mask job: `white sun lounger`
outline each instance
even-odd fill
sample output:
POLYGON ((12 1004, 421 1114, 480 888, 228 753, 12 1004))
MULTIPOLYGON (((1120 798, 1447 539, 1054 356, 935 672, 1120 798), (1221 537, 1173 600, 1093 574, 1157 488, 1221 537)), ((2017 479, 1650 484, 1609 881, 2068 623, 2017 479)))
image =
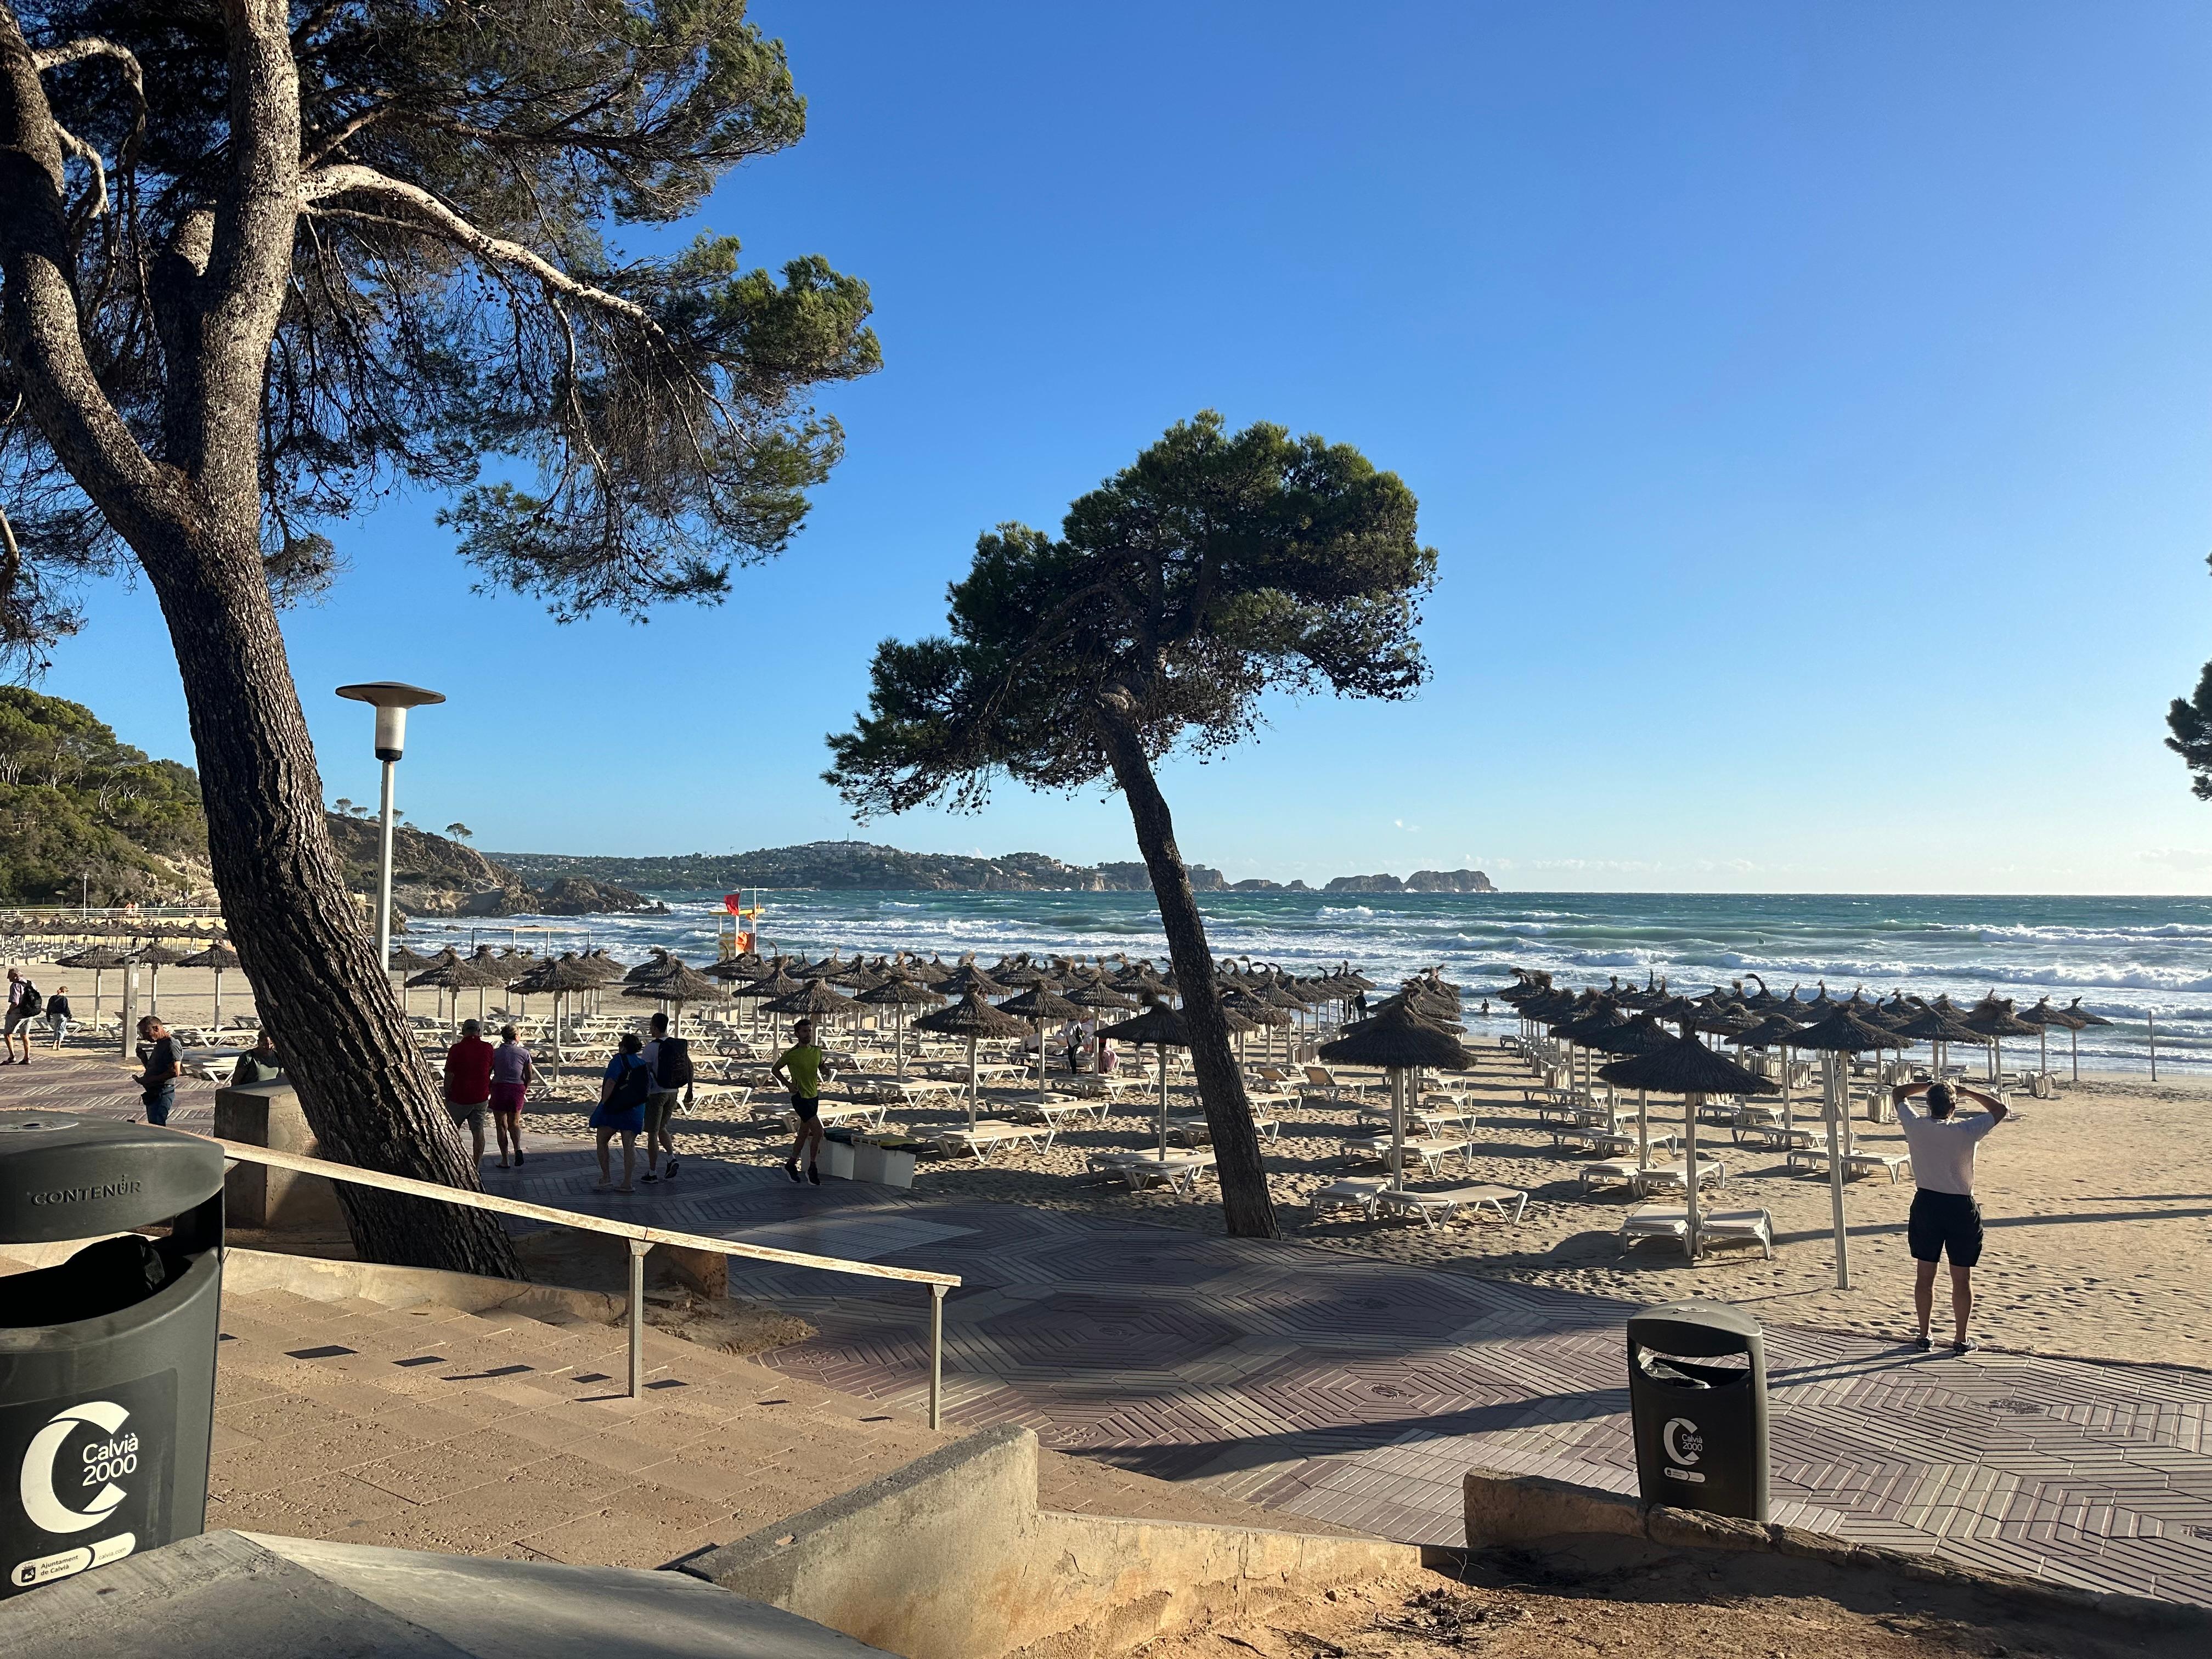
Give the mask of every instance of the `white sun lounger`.
POLYGON ((1194 1188, 1198 1176, 1215 1165, 1215 1155, 1209 1152, 1107 1152, 1091 1153, 1086 1161, 1089 1170, 1125 1181, 1135 1191, 1158 1182, 1181 1195, 1188 1195, 1194 1188))
POLYGON ((965 1152, 981 1164, 989 1163, 993 1152, 1012 1147, 1036 1147, 1050 1144, 1050 1127, 1016 1124, 995 1119, 984 1119, 973 1125, 942 1126, 918 1133, 917 1137, 934 1139, 945 1153, 965 1152))
MULTIPOLYGON (((1210 1124, 1202 1114, 1170 1115, 1168 1121, 1168 1133, 1170 1139, 1178 1139, 1185 1146, 1197 1146, 1202 1139, 1210 1140, 1210 1124)), ((1272 1140, 1277 1138, 1282 1119, 1271 1115, 1255 1111, 1252 1117, 1256 1133, 1261 1139, 1272 1140)))
MULTIPOLYGON (((1901 1174, 1911 1173, 1911 1164, 1909 1154, 1855 1151, 1841 1155, 1845 1177, 1886 1174, 1891 1184, 1897 1184, 1901 1174)), ((1787 1163, 1793 1168, 1801 1161, 1817 1166, 1826 1166, 1830 1155, 1825 1143, 1791 1149, 1787 1163)))
POLYGON ((1311 1206, 1317 1215, 1326 1210, 1347 1208, 1358 1210, 1364 1218, 1372 1218, 1379 1196, 1388 1182, 1382 1179, 1347 1177, 1332 1182, 1316 1189, 1310 1198, 1311 1206))
MULTIPOLYGON (((1630 1184, 1640 1197, 1656 1191, 1682 1190, 1686 1186, 1687 1176, 1684 1162, 1677 1161, 1664 1164, 1656 1164, 1638 1172, 1630 1184)), ((1699 1186, 1725 1186, 1726 1172, 1724 1165, 1718 1160, 1700 1157, 1697 1162, 1699 1186)))
MULTIPOLYGON (((1700 1241, 1706 1245, 1726 1243, 1754 1243, 1760 1246, 1764 1258, 1771 1259, 1773 1252, 1771 1217, 1765 1209, 1705 1212, 1699 1218, 1700 1241)), ((1640 1206, 1624 1218, 1619 1234, 1622 1251, 1641 1239, 1658 1237, 1676 1240, 1688 1254, 1688 1221, 1686 1206, 1648 1203, 1640 1206)))
POLYGON ((1459 1216, 1461 1212, 1489 1208, 1500 1220, 1518 1221, 1526 1209, 1527 1194, 1521 1190, 1497 1185, 1475 1185, 1437 1191, 1382 1190, 1375 1200, 1382 1207, 1418 1215, 1427 1228, 1439 1229, 1459 1216))

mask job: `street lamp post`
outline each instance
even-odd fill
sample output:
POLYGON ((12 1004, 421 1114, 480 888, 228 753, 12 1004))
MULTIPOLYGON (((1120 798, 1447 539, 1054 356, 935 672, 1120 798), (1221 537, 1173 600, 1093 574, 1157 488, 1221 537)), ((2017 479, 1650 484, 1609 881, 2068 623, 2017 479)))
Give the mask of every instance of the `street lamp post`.
POLYGON ((403 754, 407 710, 412 707, 441 703, 447 699, 440 693, 398 682, 369 682, 338 687, 337 696, 373 705, 376 709, 374 741, 375 756, 381 763, 380 819, 378 896, 375 926, 377 958, 380 970, 389 972, 393 845, 395 769, 403 754))

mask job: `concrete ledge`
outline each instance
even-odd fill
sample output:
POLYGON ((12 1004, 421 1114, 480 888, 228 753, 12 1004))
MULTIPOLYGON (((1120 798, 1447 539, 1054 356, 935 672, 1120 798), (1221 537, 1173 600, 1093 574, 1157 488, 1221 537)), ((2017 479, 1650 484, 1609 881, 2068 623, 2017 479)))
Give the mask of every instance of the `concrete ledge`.
MULTIPOLYGON (((225 1210, 229 1224, 280 1231, 305 1232, 343 1231, 346 1221, 335 1188, 326 1178, 240 1161, 225 1176, 225 1210)), ((214 1133, 219 1138, 307 1157, 322 1157, 320 1144, 307 1124, 291 1083, 280 1079, 264 1083, 219 1088, 214 1101, 214 1133)))
POLYGON ((1798 1528, 1757 1522, 1645 1503, 1641 1498, 1544 1477, 1476 1468, 1463 1477, 1468 1548, 1530 1547, 1547 1540, 1595 1534, 1638 1538, 1664 1547, 1778 1553, 1850 1570, 1944 1584, 1999 1597, 2014 1607, 2113 1618, 2159 1627, 2212 1629, 2212 1609, 2120 1593, 2092 1590, 1963 1566, 1941 1559, 1856 1544, 1798 1528))
POLYGON ((1048 1652, 1055 1659, 1084 1659, 1118 1653, 1163 1633, 1295 1588, 1311 1589, 1419 1566, 1419 1549, 1369 1539, 1062 1513, 1038 1509, 1035 1434, 1011 1424, 975 1434, 819 1506, 737 1541, 674 1563, 678 1569, 914 1659, 991 1659, 1016 1653, 1048 1652))
POLYGON ((618 1322, 625 1315, 623 1299, 598 1292, 438 1270, 297 1255, 230 1247, 225 1251, 225 1287, 246 1292, 282 1290, 317 1301, 338 1301, 356 1297, 396 1308, 422 1303, 471 1312, 497 1310, 548 1321, 580 1320, 603 1324, 618 1322))

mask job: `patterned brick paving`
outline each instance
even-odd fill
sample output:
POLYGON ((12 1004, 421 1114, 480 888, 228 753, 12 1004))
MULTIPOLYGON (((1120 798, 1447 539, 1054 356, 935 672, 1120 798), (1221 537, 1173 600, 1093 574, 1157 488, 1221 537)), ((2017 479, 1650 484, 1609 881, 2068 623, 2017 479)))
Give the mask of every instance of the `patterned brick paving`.
MULTIPOLYGON (((794 1188, 774 1170, 688 1158, 679 1183, 624 1196, 591 1193, 596 1170, 582 1148, 544 1139, 525 1172, 486 1171, 492 1190, 682 1229, 963 1274, 945 1310, 948 1415, 970 1427, 1013 1420, 1034 1427, 1046 1444, 1149 1474, 1202 1482, 1222 1495, 1412 1542, 1459 1542, 1462 1473, 1474 1465, 1547 1474, 1618 1491, 1634 1490, 1620 1328, 1626 1305, 1304 1246, 1211 1239, 1117 1219, 973 1201, 940 1201, 848 1183, 794 1188)), ((2212 1379, 2199 1372, 1999 1355, 1919 1355, 1857 1338, 1778 1325, 1769 1328, 1776 1518, 1846 1538, 2081 1585, 2212 1604, 2212 1379)), ((772 1362, 823 1386, 915 1409, 926 1397, 926 1304, 918 1291, 802 1269, 732 1272, 733 1288, 804 1312, 820 1333, 772 1362)), ((99 1108, 94 1097, 46 1098, 61 1068, 34 1069, 35 1101, 0 1077, 4 1102, 99 1108)))

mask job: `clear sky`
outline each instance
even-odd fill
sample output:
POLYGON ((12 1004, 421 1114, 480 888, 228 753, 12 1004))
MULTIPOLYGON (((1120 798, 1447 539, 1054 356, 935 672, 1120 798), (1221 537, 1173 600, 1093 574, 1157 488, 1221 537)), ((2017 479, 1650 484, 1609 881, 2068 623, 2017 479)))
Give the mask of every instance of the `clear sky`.
MULTIPOLYGON (((1044 525, 1176 419, 1206 406, 1355 444, 1413 486, 1443 571, 1426 628, 1435 683, 1412 705, 1285 703, 1255 743, 1165 776, 1186 854, 1240 878, 1480 866, 1508 888, 2212 892, 2212 815, 2161 744, 2164 708, 2212 653, 2212 10, 2200 4, 1360 4, 911 5, 891 0, 756 0, 811 103, 805 143, 728 179, 702 219, 768 264, 813 251, 872 283, 886 368, 829 398, 850 447, 793 551, 715 609, 558 628, 526 599, 476 596, 425 501, 399 500, 337 533, 355 571, 287 629, 331 795, 374 796, 366 712, 328 695, 349 678, 411 678, 453 697, 416 720, 401 803, 425 828, 463 818, 489 848, 634 853, 735 850, 853 832, 820 772, 823 735, 860 707, 874 642, 934 629, 979 531, 1007 518, 1044 525)), ((106 592, 47 680, 154 752, 190 757, 173 654, 144 589, 106 592)), ((981 817, 916 813, 859 833, 928 849, 1135 857, 1121 804, 1002 791, 981 817)))

